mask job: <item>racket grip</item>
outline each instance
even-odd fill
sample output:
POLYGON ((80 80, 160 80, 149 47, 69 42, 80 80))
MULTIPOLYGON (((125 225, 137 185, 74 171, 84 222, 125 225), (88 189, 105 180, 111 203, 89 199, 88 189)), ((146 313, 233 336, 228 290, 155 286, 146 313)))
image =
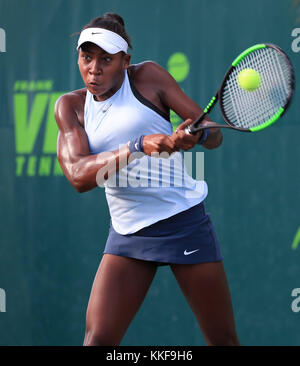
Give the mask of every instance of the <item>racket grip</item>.
POLYGON ((195 134, 200 130, 201 130, 206 127, 200 128, 203 127, 198 125, 204 120, 204 119, 207 114, 208 113, 203 113, 197 120, 185 128, 185 130, 184 130, 186 134, 195 134))
POLYGON ((197 132, 200 130, 196 129, 195 128, 192 124, 188 126, 187 126, 184 131, 186 135, 187 134, 192 134, 192 135, 197 133, 197 132))
POLYGON ((193 135, 200 131, 205 131, 205 130, 210 128, 211 127, 215 127, 213 126, 208 126, 206 125, 200 126, 196 128, 192 125, 188 126, 184 129, 185 134, 191 134, 193 135))
POLYGON ((189 128, 187 126, 184 131, 186 135, 187 134, 192 134, 189 132, 189 128))

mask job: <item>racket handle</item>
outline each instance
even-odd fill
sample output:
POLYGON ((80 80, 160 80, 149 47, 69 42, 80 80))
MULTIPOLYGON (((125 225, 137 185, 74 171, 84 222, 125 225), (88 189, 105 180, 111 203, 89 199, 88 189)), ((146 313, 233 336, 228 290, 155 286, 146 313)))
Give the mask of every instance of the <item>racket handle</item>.
POLYGON ((199 131, 203 129, 208 128, 207 126, 198 126, 204 119, 207 114, 208 113, 203 113, 197 120, 185 128, 185 130, 184 130, 186 134, 195 134, 199 131))

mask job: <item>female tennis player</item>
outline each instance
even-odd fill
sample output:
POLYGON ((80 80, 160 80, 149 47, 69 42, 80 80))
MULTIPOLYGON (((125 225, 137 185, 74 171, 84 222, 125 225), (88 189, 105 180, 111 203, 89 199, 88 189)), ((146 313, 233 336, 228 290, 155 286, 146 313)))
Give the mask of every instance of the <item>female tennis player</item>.
POLYGON ((184 93, 176 82, 166 70, 154 62, 147 61, 139 64, 131 65, 128 47, 132 48, 130 39, 125 30, 123 20, 118 14, 106 13, 103 17, 95 18, 81 30, 78 42, 78 64, 85 88, 65 94, 56 102, 55 115, 59 130, 57 145, 58 159, 66 177, 78 192, 87 192, 100 184, 104 185, 111 218, 109 233, 102 259, 94 280, 88 305, 84 345, 119 345, 127 329, 143 301, 159 265, 169 265, 203 332, 207 345, 240 345, 236 334, 230 293, 223 266, 219 243, 209 215, 205 212, 204 201, 207 195, 206 181, 197 181, 182 172, 182 150, 189 150, 198 142, 208 149, 218 148, 222 141, 222 134, 218 128, 207 130, 195 136, 185 134, 184 130, 203 110, 184 93), (164 173, 158 174, 153 167, 157 161, 166 162, 173 158, 169 181, 164 173), (169 117, 170 108, 176 112, 184 121, 173 134, 169 117), (118 177, 118 184, 111 184, 111 177, 118 177), (124 176, 127 183, 139 181, 140 185, 124 184, 124 176), (183 176, 183 184, 173 184, 179 178, 183 176), (161 153, 169 154, 169 158, 159 158, 161 153))

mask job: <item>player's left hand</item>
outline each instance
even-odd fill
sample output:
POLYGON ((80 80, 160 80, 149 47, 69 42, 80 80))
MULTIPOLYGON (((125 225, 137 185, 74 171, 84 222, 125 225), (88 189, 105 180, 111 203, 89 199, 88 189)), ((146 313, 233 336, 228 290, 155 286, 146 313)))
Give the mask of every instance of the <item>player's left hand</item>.
POLYGON ((201 131, 194 135, 188 134, 187 135, 184 131, 187 126, 193 122, 192 119, 187 119, 181 124, 180 124, 170 137, 174 142, 176 145, 176 147, 185 151, 190 149, 193 148, 200 138, 203 132, 201 131))

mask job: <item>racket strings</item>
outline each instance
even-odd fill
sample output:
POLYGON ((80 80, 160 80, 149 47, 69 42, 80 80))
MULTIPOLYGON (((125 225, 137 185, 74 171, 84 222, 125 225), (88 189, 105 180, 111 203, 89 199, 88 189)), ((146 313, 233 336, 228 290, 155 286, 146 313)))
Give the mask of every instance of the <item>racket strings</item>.
MULTIPOLYGON (((255 63, 253 54, 250 54, 248 58, 239 66, 233 75, 233 78, 229 78, 229 89, 231 98, 230 102, 232 102, 234 108, 234 112, 237 118, 237 122, 240 127, 248 127, 247 122, 254 123, 252 118, 256 117, 258 124, 261 119, 265 121, 270 116, 273 112, 266 109, 262 101, 265 101, 267 96, 265 88, 260 87, 257 91, 255 97, 253 93, 243 92, 236 82, 236 78, 238 74, 242 69, 247 68, 253 68, 255 63), (253 107, 255 107, 255 110, 261 114, 259 115, 254 115, 253 107), (251 118, 251 121, 248 120, 251 118)), ((260 68, 256 67, 256 69, 260 74, 264 73, 264 78, 270 82, 270 75, 260 68)), ((261 62, 261 58, 257 56, 256 62, 256 66, 261 62)))
MULTIPOLYGON (((258 125, 260 120, 265 121, 273 115, 277 110, 277 105, 274 111, 269 105, 265 106, 268 96, 266 88, 260 87, 255 94, 252 92, 240 92, 242 88, 236 89, 236 78, 230 79, 230 93, 234 111, 237 117, 237 122, 240 123, 240 127, 247 127, 244 122, 256 117, 258 125), (260 113, 253 114, 253 107, 255 107, 256 111, 260 113)), ((263 81, 264 85, 280 81, 280 78, 276 68, 274 69, 272 74, 261 67, 256 67, 256 69, 265 80, 263 81)), ((239 67, 236 71, 237 75, 242 68, 253 68, 253 66, 262 65, 261 61, 261 57, 256 58, 256 64, 253 53, 239 67)), ((281 87, 273 90, 273 98, 279 101, 282 96, 281 93, 281 87)), ((274 64, 274 60, 269 58, 268 62, 274 64)), ((253 123, 253 119, 252 121, 249 123, 253 123)))
MULTIPOLYGON (((278 110, 278 106, 273 106, 273 109, 268 103, 268 92, 271 90, 265 87, 268 85, 272 85, 272 83, 279 83, 276 67, 272 70, 265 68, 266 65, 262 63, 264 61, 259 58, 256 62, 255 57, 252 53, 251 58, 245 62, 245 68, 255 68, 259 72, 261 79, 261 85, 257 91, 257 95, 250 94, 250 99, 249 96, 249 92, 243 93, 243 99, 241 99, 243 108, 240 109, 240 117, 241 122, 250 120, 250 123, 255 123, 253 119, 253 107, 257 108, 256 109, 256 114, 255 116, 258 124, 267 120, 278 110), (248 103, 251 101, 253 103, 248 103)), ((266 63, 272 65, 274 60, 270 59, 270 55, 266 53, 266 63)), ((276 88, 274 89, 278 101, 280 98, 280 96, 277 92, 281 90, 276 88)))
POLYGON ((290 68, 284 56, 273 48, 264 48, 255 51, 246 56, 233 70, 225 84, 222 96, 222 102, 226 116, 231 123, 238 127, 249 129, 248 128, 260 125, 272 118, 279 108, 284 106, 286 101, 290 95, 292 79, 290 68), (256 70, 260 76, 260 86, 254 91, 248 91, 241 88, 237 82, 237 78, 240 71, 247 68, 256 70))

